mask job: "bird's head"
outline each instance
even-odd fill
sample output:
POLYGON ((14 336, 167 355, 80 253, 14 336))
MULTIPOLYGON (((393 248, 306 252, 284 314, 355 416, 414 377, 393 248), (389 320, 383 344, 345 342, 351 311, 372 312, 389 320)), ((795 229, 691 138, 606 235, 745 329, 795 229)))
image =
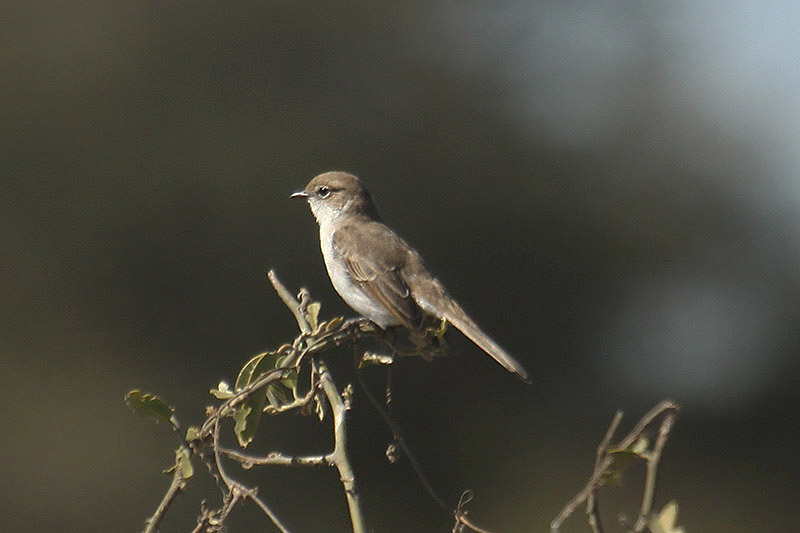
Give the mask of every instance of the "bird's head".
POLYGON ((339 171, 334 171, 321 174, 313 178, 304 189, 291 195, 292 198, 305 198, 308 202, 312 212, 319 223, 324 223, 334 219, 343 214, 359 216, 365 216, 371 219, 379 219, 377 212, 368 192, 363 186, 358 178, 351 174, 339 171))

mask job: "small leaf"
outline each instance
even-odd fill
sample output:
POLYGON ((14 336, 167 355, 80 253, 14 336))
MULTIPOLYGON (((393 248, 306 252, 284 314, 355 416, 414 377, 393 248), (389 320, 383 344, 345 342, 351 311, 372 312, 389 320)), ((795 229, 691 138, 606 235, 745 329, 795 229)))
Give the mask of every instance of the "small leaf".
POLYGON ((218 385, 217 389, 211 389, 209 392, 218 399, 225 400, 230 399, 234 394, 229 385, 224 381, 220 381, 218 385))
POLYGON ((252 435, 244 435, 248 432, 247 418, 253 409, 249 406, 244 404, 235 408, 232 418, 235 422, 234 431, 240 444, 245 448, 252 440, 252 435))
POLYGON ((288 403, 289 401, 286 395, 281 386, 276 383, 266 388, 266 393, 267 399, 272 407, 276 408, 276 409, 288 403))
POLYGON ((394 361, 394 357, 392 355, 380 354, 372 352, 365 352, 361 358, 358 367, 363 368, 369 366, 391 365, 394 361))
MULTIPOLYGON (((284 385, 287 389, 294 390, 297 384, 297 371, 290 371, 286 377, 280 380, 280 383, 284 385)), ((284 368, 284 363, 289 356, 288 354, 284 355, 278 356, 276 363, 276 368, 284 368)), ((278 349, 277 353, 282 353, 282 350, 278 349)))
POLYGON ((247 362, 238 375, 234 388, 235 391, 240 391, 255 380, 258 376, 267 371, 275 368, 278 357, 275 352, 264 352, 253 357, 247 362))
POLYGON ((176 451, 176 464, 179 469, 181 477, 185 480, 191 478, 193 475, 193 468, 188 450, 183 447, 176 451))
POLYGON ((280 383, 288 389, 293 391, 297 386, 297 382, 298 380, 296 371, 291 371, 289 375, 281 380, 280 383))
MULTIPOLYGON (((233 415, 235 422, 234 431, 241 446, 246 447, 254 438, 267 398, 269 397, 270 403, 274 405, 287 397, 284 391, 277 388, 283 386, 278 383, 272 383, 266 387, 251 393, 248 399, 235 409, 233 415)), ((276 368, 278 364, 285 360, 286 355, 279 355, 280 352, 265 352, 255 356, 248 361, 240 372, 235 383, 234 390, 238 392, 255 382, 262 374, 276 368)), ((295 386, 296 382, 296 373, 291 375, 281 381, 295 386)))
POLYGON ((649 446, 649 439, 645 435, 641 435, 634 445, 629 449, 634 453, 640 456, 644 454, 648 450, 649 446))
POLYGON ((685 533, 684 527, 676 527, 678 511, 678 504, 673 500, 666 504, 659 514, 651 517, 648 524, 652 533, 685 533))
POLYGON ((163 473, 168 474, 178 471, 182 480, 187 480, 193 476, 193 468, 190 457, 189 451, 186 448, 182 447, 176 450, 175 455, 175 463, 168 469, 163 471, 163 473))
POLYGON ((125 397, 125 401, 129 408, 140 416, 151 418, 158 422, 171 423, 174 410, 175 409, 159 397, 148 393, 144 393, 139 390, 131 390, 125 397))
POLYGON ((237 437, 239 444, 244 448, 248 446, 252 441, 255 435, 261 417, 266 396, 265 391, 262 389, 252 393, 249 399, 234 409, 233 418, 235 422, 234 431, 237 437))
POLYGON ((635 461, 644 459, 640 454, 630 449, 612 449, 607 452, 607 455, 611 460, 610 464, 603 477, 603 483, 609 486, 619 486, 622 481, 622 471, 635 461))
POLYGON ((614 449, 608 451, 607 455, 612 459, 612 468, 621 469, 638 460, 642 459, 640 455, 629 449, 614 449))
POLYGON ((186 441, 189 442, 196 440, 200 438, 200 431, 198 427, 194 426, 189 426, 186 431, 185 438, 186 441))
POLYGON ((313 333, 317 331, 319 324, 318 319, 321 308, 321 304, 318 302, 310 302, 306 307, 306 319, 313 333))

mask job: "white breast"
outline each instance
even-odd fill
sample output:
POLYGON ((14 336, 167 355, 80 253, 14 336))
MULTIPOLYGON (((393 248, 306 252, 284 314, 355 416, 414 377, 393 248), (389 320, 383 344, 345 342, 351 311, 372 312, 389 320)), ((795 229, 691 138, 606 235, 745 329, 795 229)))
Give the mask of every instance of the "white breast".
POLYGON ((374 322, 382 328, 392 325, 397 325, 401 322, 382 305, 371 298, 356 284, 352 280, 344 261, 333 247, 333 236, 334 232, 325 221, 320 220, 320 244, 325 264, 332 283, 335 289, 345 302, 358 313, 374 322))

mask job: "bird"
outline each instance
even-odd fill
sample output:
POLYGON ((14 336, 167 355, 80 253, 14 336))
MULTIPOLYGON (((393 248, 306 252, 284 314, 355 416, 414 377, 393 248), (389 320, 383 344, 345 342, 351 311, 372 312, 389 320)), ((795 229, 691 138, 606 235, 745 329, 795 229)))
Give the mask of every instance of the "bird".
POLYGON ((320 174, 311 179, 305 188, 292 194, 291 198, 306 199, 318 224, 320 247, 331 283, 343 300, 354 310, 384 330, 391 327, 402 326, 414 332, 421 332, 426 318, 443 320, 452 325, 506 369, 530 384, 528 373, 519 362, 487 335, 448 293, 440 281, 428 271, 419 253, 382 221, 368 191, 357 177, 347 172, 333 171, 320 174))

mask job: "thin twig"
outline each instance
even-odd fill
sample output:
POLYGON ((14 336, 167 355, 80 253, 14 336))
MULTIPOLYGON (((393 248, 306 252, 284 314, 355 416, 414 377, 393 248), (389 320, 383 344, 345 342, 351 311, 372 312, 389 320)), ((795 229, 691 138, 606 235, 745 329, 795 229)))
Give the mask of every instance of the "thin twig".
POLYGON ((218 447, 219 452, 229 458, 242 464, 243 468, 248 468, 252 466, 272 465, 289 466, 331 466, 327 455, 307 456, 292 456, 276 452, 272 452, 264 456, 255 456, 243 453, 223 447, 218 447))
POLYGON ((292 402, 278 406, 268 405, 264 407, 263 412, 270 415, 278 414, 297 409, 303 408, 309 405, 315 396, 317 391, 313 378, 314 374, 312 374, 312 383, 310 389, 304 396, 300 397, 295 396, 295 398, 292 402))
POLYGON ((374 407, 391 431, 395 440, 399 445, 408 459, 417 476, 431 497, 441 508, 447 512, 452 511, 452 507, 445 503, 444 501, 433 488, 427 479, 418 462, 408 446, 402 434, 402 431, 398 424, 392 419, 382 407, 370 390, 365 382, 361 372, 358 368, 358 353, 354 345, 354 354, 356 370, 356 376, 363 391, 374 407))
POLYGON ((176 463, 174 467, 173 476, 169 487, 165 495, 159 504, 153 516, 147 519, 144 533, 153 533, 158 531, 161 522, 170 506, 181 491, 185 490, 187 478, 183 477, 183 470, 176 455, 176 463))
POLYGON ((664 416, 657 441, 651 453, 639 453, 638 456, 647 462, 647 475, 642 504, 636 526, 642 529, 632 529, 638 533, 643 531, 652 508, 658 463, 669 433, 673 425, 678 406, 669 399, 660 402, 643 416, 629 433, 615 446, 609 446, 621 420, 622 412, 617 412, 597 450, 594 471, 583 489, 568 503, 551 523, 551 533, 557 533, 565 520, 572 515, 578 506, 586 502, 589 523, 595 533, 602 533, 602 528, 597 508, 596 491, 602 485, 613 463, 612 457, 609 453, 612 449, 621 450, 630 450, 645 434, 647 430, 659 417, 664 416))
POLYGON ((455 521, 451 533, 462 533, 466 526, 476 533, 492 533, 489 531, 481 528, 470 521, 467 517, 466 505, 471 502, 474 496, 473 492, 470 490, 465 490, 461 495, 457 507, 453 513, 455 521))
MULTIPOLYGON (((623 415, 622 411, 617 411, 603 439, 597 449, 595 463, 595 472, 600 469, 603 461, 612 439, 622 419, 623 415)), ((595 487, 589 494, 587 498, 587 508, 588 522, 594 533, 603 533, 603 529, 597 506, 597 492, 595 487)))
MULTIPOLYGON (((200 457, 223 495, 220 509, 209 509, 203 500, 194 532, 219 531, 236 506, 247 499, 253 501, 281 532, 289 531, 258 496, 256 489, 247 487, 233 478, 226 470, 224 460, 236 461, 244 468, 258 465, 305 466, 336 466, 346 495, 354 533, 366 533, 366 528, 355 476, 349 459, 346 426, 347 412, 350 408, 350 385, 341 393, 337 388, 326 365, 316 356, 346 343, 353 344, 366 337, 385 337, 386 333, 364 317, 343 321, 339 318, 315 324, 313 331, 308 316, 308 307, 312 302, 303 288, 296 299, 277 278, 273 270, 267 275, 279 297, 295 316, 300 332, 291 345, 286 344, 276 352, 281 358, 279 367, 265 372, 235 392, 215 409, 210 409, 204 422, 191 442, 186 442, 175 420, 173 426, 184 450, 200 457), (222 418, 232 418, 238 407, 252 398, 254 393, 280 380, 299 375, 305 358, 311 358, 311 388, 300 397, 297 387, 292 387, 294 401, 281 405, 268 405, 262 411, 269 415, 307 407, 316 399, 320 407, 330 406, 333 416, 334 450, 326 455, 296 456, 274 452, 261 457, 248 454, 221 446, 222 418)), ((386 422, 425 488, 436 502, 446 511, 452 511, 432 488, 397 426, 372 395, 358 371, 357 376, 366 394, 386 422)), ((155 532, 168 508, 185 486, 186 478, 177 466, 171 485, 155 513, 147 522, 146 533, 155 532)), ((466 503, 470 500, 463 498, 454 512, 458 531, 467 527, 479 533, 487 533, 467 519, 466 503)), ((386 407, 391 409, 391 387, 387 386, 386 407)))
POLYGON ((551 531, 554 533, 558 532, 563 522, 574 513, 578 506, 587 501, 599 485, 599 481, 602 477, 610 463, 610 459, 606 455, 606 451, 611 440, 618 427, 622 417, 622 413, 618 411, 610 424, 602 441, 598 447, 594 470, 592 475, 582 490, 567 503, 559 514, 551 523, 551 531))
MULTIPOLYGON (((491 533, 477 525, 467 518, 466 511, 462 509, 467 502, 460 501, 455 512, 435 490, 425 475, 419 463, 407 443, 398 424, 393 420, 388 412, 381 405, 366 384, 359 366, 359 355, 354 345, 354 364, 359 384, 370 402, 392 432, 395 442, 400 446, 421 483, 433 500, 446 512, 453 512, 456 522, 454 529, 460 524, 469 528, 478 533, 491 533)), ((385 394, 386 404, 390 410, 392 406, 391 399, 392 399, 390 383, 387 383, 385 394)), ((391 366, 389 370, 391 377, 391 366)))
POLYGON ((677 404, 670 400, 662 400, 642 417, 636 425, 631 431, 616 447, 622 449, 630 448, 645 432, 648 427, 653 424, 656 419, 666 412, 671 411, 676 412, 679 408, 677 404))
POLYGON ((244 496, 249 499, 255 502, 258 506, 273 523, 282 533, 289 533, 289 531, 263 501, 258 498, 255 490, 248 488, 231 478, 224 469, 221 458, 222 452, 219 446, 220 438, 220 421, 219 410, 214 418, 213 431, 213 450, 215 466, 220 478, 225 484, 228 489, 228 494, 225 496, 227 501, 220 518, 221 522, 225 520, 240 496, 244 496))
POLYGON ((335 438, 334 451, 329 457, 338 470, 346 495, 354 533, 366 533, 366 527, 355 477, 348 455, 346 424, 346 413, 350 407, 348 398, 344 398, 338 391, 326 365, 320 359, 319 363, 319 378, 324 393, 330 404, 333 415, 334 433, 335 438))
POLYGON ((275 272, 271 268, 266 275, 281 299, 292 312, 302 333, 307 334, 311 334, 311 328, 302 312, 299 303, 295 298, 276 276, 275 272))
POLYGON ((283 533, 291 533, 281 522, 271 509, 267 506, 265 502, 258 497, 254 490, 252 493, 247 494, 248 499, 252 501, 261 509, 264 514, 268 516, 275 526, 283 533))
POLYGON ((652 450, 647 457, 647 469, 645 487, 640 510, 634 529, 638 533, 644 531, 651 513, 652 509, 656 485, 657 472, 661 456, 665 445, 674 423, 676 415, 674 411, 667 414, 663 420, 655 443, 652 450))

